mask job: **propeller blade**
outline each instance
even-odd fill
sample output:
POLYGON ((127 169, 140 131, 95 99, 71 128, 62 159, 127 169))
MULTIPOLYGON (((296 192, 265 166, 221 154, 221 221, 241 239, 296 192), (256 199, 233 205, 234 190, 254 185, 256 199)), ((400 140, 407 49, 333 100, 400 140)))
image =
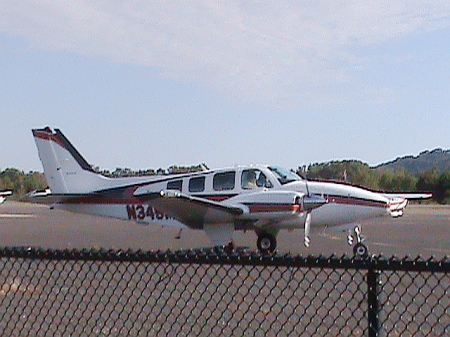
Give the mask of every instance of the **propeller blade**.
POLYGON ((319 196, 309 195, 308 195, 303 197, 303 210, 306 211, 305 227, 305 231, 304 242, 305 247, 309 247, 310 243, 310 237, 309 239, 311 225, 312 213, 311 215, 312 210, 313 210, 327 203, 327 200, 324 198, 319 196))
POLYGON ((309 238, 311 222, 311 212, 308 212, 306 216, 305 225, 305 230, 304 243, 305 247, 307 247, 308 248, 310 244, 310 238, 309 238))

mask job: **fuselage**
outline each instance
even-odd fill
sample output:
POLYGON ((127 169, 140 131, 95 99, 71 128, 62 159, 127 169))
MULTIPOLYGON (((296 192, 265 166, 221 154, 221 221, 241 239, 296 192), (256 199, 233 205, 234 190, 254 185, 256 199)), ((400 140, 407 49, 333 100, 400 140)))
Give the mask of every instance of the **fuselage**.
MULTIPOLYGON (((365 189, 344 184, 325 182, 305 181, 292 172, 275 167, 262 165, 253 166, 238 166, 230 168, 178 175, 168 175, 128 180, 124 177, 120 180, 103 177, 111 187, 104 190, 94 191, 84 198, 73 203, 69 201, 55 205, 56 207, 72 211, 136 221, 142 224, 156 224, 184 228, 185 224, 136 197, 136 195, 156 193, 169 190, 230 205, 240 203, 250 197, 252 193, 265 193, 270 194, 274 191, 294 191, 304 195, 316 195, 326 199, 326 204, 314 210, 310 227, 335 226, 356 222, 365 219, 389 214, 389 199, 378 193, 372 192, 365 189)), ((257 220, 251 223, 236 221, 235 229, 252 229, 266 227, 266 229, 301 228, 304 224, 304 217, 294 217, 272 221, 270 215, 278 211, 275 207, 277 200, 271 200, 268 195, 267 200, 259 203, 247 203, 248 211, 245 215, 246 219, 251 219, 252 213, 257 220)), ((294 204, 286 209, 279 211, 298 212, 294 204)))

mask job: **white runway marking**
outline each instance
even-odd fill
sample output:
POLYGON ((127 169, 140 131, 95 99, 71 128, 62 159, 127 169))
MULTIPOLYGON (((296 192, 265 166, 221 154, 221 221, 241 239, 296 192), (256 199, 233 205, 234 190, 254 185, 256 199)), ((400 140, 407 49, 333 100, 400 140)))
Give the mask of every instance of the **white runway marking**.
POLYGON ((36 215, 30 214, 0 214, 0 218, 31 218, 36 217, 36 215))
POLYGON ((370 242, 371 245, 375 245, 385 247, 396 247, 399 245, 397 244, 386 243, 376 242, 370 242))

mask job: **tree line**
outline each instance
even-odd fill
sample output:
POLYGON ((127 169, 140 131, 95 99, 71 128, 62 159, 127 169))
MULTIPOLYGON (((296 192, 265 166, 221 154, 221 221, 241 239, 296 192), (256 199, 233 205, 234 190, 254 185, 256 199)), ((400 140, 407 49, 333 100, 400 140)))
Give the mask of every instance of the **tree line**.
POLYGON ((205 163, 189 166, 181 166, 173 165, 166 169, 160 168, 156 169, 134 170, 130 168, 117 168, 113 171, 106 170, 102 170, 98 167, 93 167, 94 171, 102 174, 108 177, 125 177, 148 176, 158 175, 173 174, 181 174, 200 171, 205 170, 209 170, 205 163))
MULTIPOLYGON (((442 204, 450 204, 450 171, 442 172, 436 169, 424 171, 415 176, 402 169, 393 170, 382 168, 375 169, 360 161, 350 160, 343 161, 332 161, 324 163, 317 163, 306 166, 299 166, 296 171, 300 175, 305 176, 309 179, 342 181, 379 191, 426 192, 432 192, 434 201, 442 204)), ((27 173, 14 168, 8 168, 0 172, 0 190, 10 189, 14 191, 14 196, 18 198, 33 190, 47 188, 47 183, 43 173, 31 171, 27 173)), ((131 170, 130 168, 117 168, 112 172, 105 170, 101 171, 96 167, 96 171, 111 177, 140 176, 162 174, 175 174, 201 171, 208 168, 205 164, 190 166, 178 166, 174 165, 166 169, 131 170)))
MULTIPOLYGON (((14 193, 12 198, 17 199, 32 191, 45 189, 48 185, 45 178, 44 174, 41 172, 30 171, 26 173, 15 168, 8 168, 4 170, 0 170, 0 191, 5 190, 13 190, 14 193)), ((171 174, 180 174, 201 171, 209 168, 204 164, 198 164, 200 165, 186 166, 181 166, 173 165, 166 169, 160 168, 156 170, 152 169, 138 170, 133 170, 129 168, 117 168, 113 171, 105 170, 101 170, 97 167, 93 167, 93 170, 108 177, 114 178, 123 177, 149 176, 171 174)))
POLYGON ((13 198, 18 198, 22 196, 31 191, 38 189, 43 189, 47 187, 47 183, 43 173, 31 171, 27 173, 14 168, 8 168, 0 172, 0 190, 14 190, 13 198))
POLYGON ((306 166, 298 167, 297 173, 303 176, 306 174, 308 179, 344 181, 349 183, 366 187, 373 190, 389 192, 389 191, 412 192, 429 192, 433 193, 433 200, 441 204, 450 204, 450 171, 441 172, 435 168, 421 172, 417 175, 413 175, 404 169, 399 169, 395 170, 384 168, 372 168, 367 164, 360 161, 352 160, 346 160, 342 161, 332 161, 324 163, 317 163, 306 166))

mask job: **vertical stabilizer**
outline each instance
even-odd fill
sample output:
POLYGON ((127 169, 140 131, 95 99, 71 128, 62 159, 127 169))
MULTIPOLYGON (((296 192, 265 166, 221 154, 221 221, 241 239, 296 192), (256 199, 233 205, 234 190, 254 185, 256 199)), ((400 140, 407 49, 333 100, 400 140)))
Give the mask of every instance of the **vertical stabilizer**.
POLYGON ((32 130, 38 150, 40 159, 43 165, 45 176, 52 192, 56 194, 65 194, 88 193, 104 188, 107 178, 95 173, 89 164, 73 146, 60 130, 56 129, 54 132, 48 127, 41 129, 36 129, 32 130))

